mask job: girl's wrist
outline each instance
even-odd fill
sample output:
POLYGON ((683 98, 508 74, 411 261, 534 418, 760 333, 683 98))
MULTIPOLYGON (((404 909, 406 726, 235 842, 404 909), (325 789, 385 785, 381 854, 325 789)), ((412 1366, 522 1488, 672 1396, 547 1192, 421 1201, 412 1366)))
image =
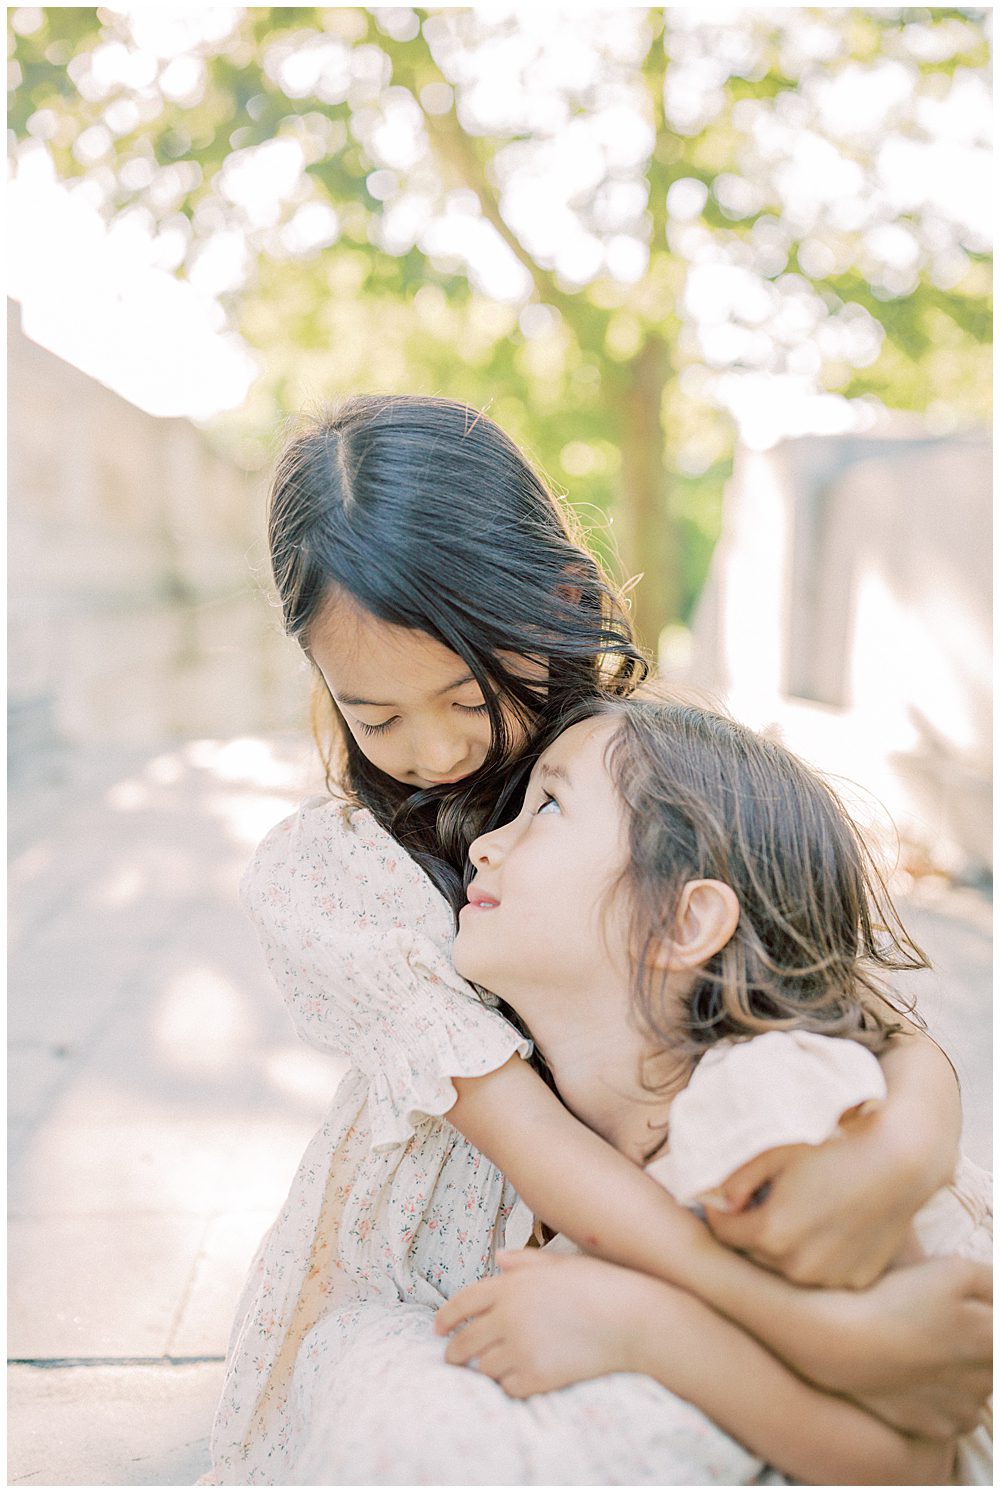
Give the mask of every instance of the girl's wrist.
POLYGON ((652 1277, 636 1274, 622 1317, 622 1330, 619 1336, 619 1349, 613 1371, 636 1373, 663 1380, 664 1343, 670 1339, 670 1324, 679 1303, 688 1298, 684 1290, 652 1277))

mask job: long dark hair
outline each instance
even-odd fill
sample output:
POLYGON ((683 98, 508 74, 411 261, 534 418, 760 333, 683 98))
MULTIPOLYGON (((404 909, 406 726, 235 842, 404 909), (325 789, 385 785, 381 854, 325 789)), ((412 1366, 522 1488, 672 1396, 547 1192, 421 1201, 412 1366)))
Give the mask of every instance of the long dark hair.
POLYGON ((372 765, 353 739, 317 670, 313 696, 313 726, 331 791, 345 792, 370 810, 450 896, 456 895, 469 843, 524 784, 511 781, 511 767, 544 728, 583 698, 625 696, 647 675, 647 664, 634 641, 625 603, 586 547, 568 511, 561 507, 511 439, 491 419, 460 403, 429 397, 359 396, 304 422, 279 458, 270 496, 268 524, 271 559, 286 631, 308 648, 309 629, 331 597, 341 592, 380 621, 425 633, 462 658, 484 693, 492 728, 492 748, 479 772, 453 787, 413 791, 372 765), (517 660, 540 660, 544 677, 528 680, 517 673, 517 660), (522 728, 510 730, 501 702, 522 728))

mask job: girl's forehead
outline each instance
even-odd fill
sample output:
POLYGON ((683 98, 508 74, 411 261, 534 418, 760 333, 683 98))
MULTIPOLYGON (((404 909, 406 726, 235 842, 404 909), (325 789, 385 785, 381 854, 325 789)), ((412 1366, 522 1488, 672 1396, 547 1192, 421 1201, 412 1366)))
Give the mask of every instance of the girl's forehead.
POLYGON ((430 635, 383 621, 348 603, 327 607, 309 631, 308 650, 337 697, 391 703, 399 696, 415 697, 447 691, 472 678, 472 671, 464 660, 430 635))
POLYGON ((544 752, 536 765, 537 771, 546 771, 572 779, 573 767, 591 774, 606 772, 605 753, 618 723, 612 717, 597 715, 576 723, 561 734, 544 752))
MULTIPOLYGON (((351 596, 339 591, 332 594, 308 632, 307 649, 326 674, 328 664, 345 682, 345 688, 363 681, 367 687, 375 680, 398 681, 405 692, 411 687, 421 694, 425 691, 440 692, 462 676, 472 676, 475 671, 470 661, 425 631, 385 621, 362 608, 351 596)), ((531 684, 546 682, 549 666, 544 658, 527 656, 499 647, 493 658, 508 674, 531 684)), ((491 659, 476 653, 487 675, 492 674, 491 659)))

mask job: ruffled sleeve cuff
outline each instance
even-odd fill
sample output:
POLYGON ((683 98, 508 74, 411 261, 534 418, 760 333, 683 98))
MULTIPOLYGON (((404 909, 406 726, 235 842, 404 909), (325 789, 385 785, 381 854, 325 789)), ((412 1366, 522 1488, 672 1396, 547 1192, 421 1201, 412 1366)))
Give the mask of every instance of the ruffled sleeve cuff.
POLYGON ((448 956, 429 939, 408 930, 397 930, 385 949, 385 961, 379 984, 391 987, 391 1001, 373 1004, 374 1016, 368 1047, 374 1060, 370 1074, 368 1102, 373 1151, 405 1145, 424 1119, 446 1115, 458 1098, 453 1077, 478 1077, 502 1067, 513 1055, 529 1058, 533 1045, 455 973, 448 956))

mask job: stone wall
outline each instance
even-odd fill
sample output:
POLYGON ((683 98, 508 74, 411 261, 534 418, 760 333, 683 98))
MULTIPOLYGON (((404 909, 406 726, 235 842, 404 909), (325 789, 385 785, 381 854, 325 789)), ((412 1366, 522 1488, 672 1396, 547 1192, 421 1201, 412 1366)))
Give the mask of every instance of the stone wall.
POLYGON ((9 665, 10 757, 15 771, 56 743, 138 743, 195 735, 230 735, 300 724, 306 690, 301 655, 282 635, 276 613, 265 596, 264 477, 242 471, 213 451, 205 434, 186 420, 152 417, 24 336, 16 307, 8 304, 9 665))
POLYGON ((886 806, 905 841, 908 855, 948 871, 979 877, 991 866, 991 448, 985 436, 933 438, 906 433, 899 436, 800 438, 766 453, 743 452, 725 500, 724 529, 696 621, 693 680, 722 696, 736 714, 756 725, 775 725, 789 745, 821 767, 854 780, 886 806))

